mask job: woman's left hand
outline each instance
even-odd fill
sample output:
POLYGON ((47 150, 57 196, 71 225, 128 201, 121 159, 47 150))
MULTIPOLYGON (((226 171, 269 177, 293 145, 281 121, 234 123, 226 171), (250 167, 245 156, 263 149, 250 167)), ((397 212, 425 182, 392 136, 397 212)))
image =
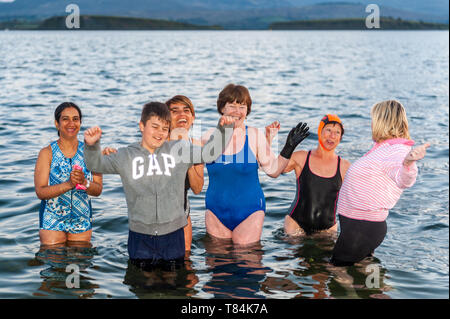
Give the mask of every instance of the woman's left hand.
POLYGON ((271 143, 273 139, 277 134, 280 129, 280 125, 281 126, 279 121, 275 121, 269 125, 265 127, 265 132, 266 138, 269 143, 271 143))
POLYGON ((75 185, 78 184, 84 185, 85 179, 85 177, 83 171, 78 169, 73 169, 70 175, 70 178, 71 180, 75 185))
POLYGON ((403 162, 403 165, 407 167, 411 165, 416 161, 423 159, 426 154, 426 150, 430 145, 430 143, 426 143, 424 144, 419 146, 411 150, 406 156, 403 162))

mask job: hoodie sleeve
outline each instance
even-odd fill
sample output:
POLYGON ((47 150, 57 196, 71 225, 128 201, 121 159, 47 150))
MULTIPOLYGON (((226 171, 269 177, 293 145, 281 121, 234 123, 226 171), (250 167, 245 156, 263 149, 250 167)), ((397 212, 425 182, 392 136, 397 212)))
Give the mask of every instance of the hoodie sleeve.
POLYGON ((227 125, 221 126, 219 123, 216 128, 211 135, 209 139, 202 147, 190 144, 192 154, 193 154, 192 160, 192 164, 196 164, 207 163, 214 161, 221 155, 230 141, 233 133, 234 124, 227 125))
POLYGON ((119 160, 118 160, 120 149, 118 153, 114 153, 109 155, 102 155, 99 140, 93 145, 89 145, 85 144, 85 148, 84 152, 85 162, 88 169, 92 171, 97 173, 108 174, 119 174, 119 164, 118 166, 119 160))
POLYGON ((176 159, 176 163, 184 163, 189 166, 197 164, 208 163, 214 161, 222 154, 232 137, 234 124, 222 126, 218 124, 212 133, 209 139, 202 147, 191 143, 185 140, 169 141, 170 145, 170 152, 176 159))

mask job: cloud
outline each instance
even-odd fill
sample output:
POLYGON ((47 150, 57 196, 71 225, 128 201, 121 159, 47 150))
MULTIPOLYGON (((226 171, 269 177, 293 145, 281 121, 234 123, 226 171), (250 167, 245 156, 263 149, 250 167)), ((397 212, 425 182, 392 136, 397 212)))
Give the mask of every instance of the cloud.
POLYGON ((13 2, 16 0, 0 0, 0 3, 4 2, 8 3, 9 2, 13 2))

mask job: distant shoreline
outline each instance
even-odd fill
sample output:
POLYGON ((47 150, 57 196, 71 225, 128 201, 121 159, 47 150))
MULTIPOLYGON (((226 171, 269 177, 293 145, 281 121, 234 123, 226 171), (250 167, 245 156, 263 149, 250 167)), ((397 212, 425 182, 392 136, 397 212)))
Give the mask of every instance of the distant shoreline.
POLYGON ((34 30, 38 31, 49 30, 109 30, 113 31, 132 30, 216 30, 220 30, 223 28, 219 26, 204 26, 166 20, 123 17, 88 15, 80 15, 80 28, 74 29, 67 28, 66 23, 66 16, 59 16, 53 17, 40 21, 33 21, 15 20, 4 22, 0 22, 0 29, 19 30, 34 30))
POLYGON ((380 28, 375 28, 369 29, 366 25, 366 19, 357 19, 357 18, 341 19, 311 20, 292 21, 282 22, 278 22, 272 23, 268 28, 272 30, 449 30, 449 24, 434 23, 419 21, 403 20, 399 18, 381 17, 379 23, 380 28))
POLYGON ((333 19, 274 22, 266 29, 226 29, 220 25, 208 26, 198 25, 180 22, 165 20, 125 17, 86 15, 80 15, 80 28, 76 29, 70 29, 66 27, 66 16, 53 17, 43 20, 30 21, 22 20, 13 20, 0 22, 0 30, 34 30, 38 31, 51 30, 71 30, 75 31, 80 30, 119 31, 178 30, 182 31, 189 30, 270 30, 274 31, 289 30, 324 30, 328 31, 339 30, 381 31, 404 30, 449 30, 449 24, 435 23, 397 19, 386 17, 380 17, 380 28, 375 28, 371 29, 367 28, 365 19, 333 19))

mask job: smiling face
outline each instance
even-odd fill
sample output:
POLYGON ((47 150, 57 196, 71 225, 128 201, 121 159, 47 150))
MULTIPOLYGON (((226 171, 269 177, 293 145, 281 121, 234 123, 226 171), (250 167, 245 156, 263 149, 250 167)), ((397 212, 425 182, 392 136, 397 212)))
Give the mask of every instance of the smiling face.
POLYGON ((329 123, 323 127, 320 137, 321 144, 325 149, 330 151, 336 148, 339 144, 342 138, 342 130, 340 125, 336 123, 329 123))
POLYGON ((190 107, 182 103, 174 103, 169 106, 172 121, 171 122, 171 128, 185 128, 183 129, 189 130, 193 123, 195 118, 191 111, 190 107))
POLYGON ((231 103, 229 102, 228 101, 222 109, 223 115, 230 116, 236 119, 235 126, 235 127, 242 126, 246 118, 248 108, 246 104, 242 104, 235 101, 231 103))
POLYGON ((142 133, 142 146, 148 150, 151 154, 158 148, 162 146, 167 139, 169 134, 170 123, 164 120, 162 120, 156 116, 152 116, 146 121, 145 125, 142 121, 138 124, 142 133))
POLYGON ((72 138, 76 137, 79 132, 81 125, 81 120, 80 115, 77 109, 73 107, 66 107, 61 113, 60 117, 58 121, 55 120, 55 125, 58 130, 59 134, 62 138, 72 138))

